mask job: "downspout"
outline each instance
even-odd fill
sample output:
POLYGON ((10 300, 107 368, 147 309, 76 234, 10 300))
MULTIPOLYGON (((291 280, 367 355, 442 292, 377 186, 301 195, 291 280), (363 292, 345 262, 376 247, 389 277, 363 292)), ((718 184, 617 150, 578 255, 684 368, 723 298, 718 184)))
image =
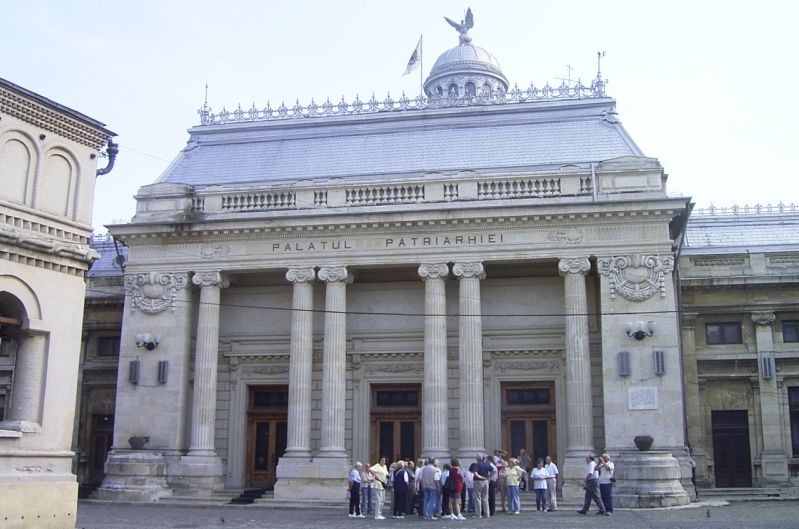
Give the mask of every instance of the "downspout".
POLYGON ((96 176, 104 175, 110 173, 114 166, 115 159, 119 151, 119 147, 117 143, 115 143, 109 138, 107 145, 106 151, 108 158, 108 162, 107 166, 96 171, 96 176))
POLYGON ((593 161, 591 164, 592 190, 592 194, 594 203, 598 200, 598 183, 596 179, 596 165, 593 161))

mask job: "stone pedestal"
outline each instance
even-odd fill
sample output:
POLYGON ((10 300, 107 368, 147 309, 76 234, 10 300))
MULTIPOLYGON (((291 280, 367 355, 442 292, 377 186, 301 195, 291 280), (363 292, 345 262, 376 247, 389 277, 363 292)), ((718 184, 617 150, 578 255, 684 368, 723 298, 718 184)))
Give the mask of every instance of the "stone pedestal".
POLYGON ((220 458, 215 455, 194 455, 190 454, 180 458, 179 463, 170 469, 168 479, 176 495, 201 496, 210 496, 217 490, 224 488, 224 466, 220 458))
POLYGON ((276 471, 277 480, 274 490, 274 499, 279 500, 291 501, 298 500, 308 500, 327 501, 344 502, 348 484, 348 476, 351 466, 346 460, 338 458, 316 458, 311 462, 297 458, 280 458, 276 471))
POLYGON ((616 486, 613 493, 614 507, 625 508, 644 508, 669 507, 690 504, 690 497, 681 484, 681 469, 679 461, 667 451, 651 451, 643 452, 635 450, 622 450, 614 460, 615 468, 616 486))
POLYGON ((101 487, 96 493, 96 499, 118 501, 142 501, 151 502, 172 494, 166 480, 166 461, 163 453, 150 451, 115 451, 109 454, 106 465, 106 474, 101 487))

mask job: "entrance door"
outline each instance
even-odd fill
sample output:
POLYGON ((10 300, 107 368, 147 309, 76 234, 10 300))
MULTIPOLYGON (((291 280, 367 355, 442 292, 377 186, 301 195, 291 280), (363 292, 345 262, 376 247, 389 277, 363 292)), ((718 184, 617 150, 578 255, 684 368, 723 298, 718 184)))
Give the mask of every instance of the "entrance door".
POLYGON ((276 481, 275 471, 279 458, 284 454, 287 444, 287 413, 288 391, 286 386, 261 386, 250 388, 248 415, 247 444, 246 485, 252 487, 261 487, 271 491, 276 481))
POLYGON ((421 450, 421 428, 420 385, 376 385, 372 387, 371 436, 370 464, 376 463, 381 456, 385 456, 389 463, 401 459, 417 459, 421 450))
POLYGON ((501 414, 502 434, 502 449, 508 450, 512 457, 518 457, 521 449, 525 450, 534 462, 538 458, 544 458, 548 455, 557 462, 556 424, 555 417, 554 382, 514 382, 502 384, 502 410, 501 414))
POLYGON ((104 467, 107 455, 111 448, 113 440, 114 415, 92 415, 89 451, 89 461, 87 481, 90 483, 101 483, 104 477, 104 467))
POLYGON ((712 424, 715 476, 716 488, 739 487, 752 487, 751 455, 749 441, 748 414, 747 410, 731 410, 727 411, 711 411, 712 424))

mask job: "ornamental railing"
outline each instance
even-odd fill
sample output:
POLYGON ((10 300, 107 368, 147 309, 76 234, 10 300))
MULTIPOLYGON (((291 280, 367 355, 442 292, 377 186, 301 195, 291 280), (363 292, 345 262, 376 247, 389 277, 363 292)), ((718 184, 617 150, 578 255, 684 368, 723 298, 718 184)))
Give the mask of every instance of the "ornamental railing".
POLYGON ((794 214, 799 212, 799 205, 792 203, 787 205, 781 202, 775 205, 769 204, 765 205, 757 204, 751 206, 747 204, 742 206, 737 205, 727 206, 716 206, 712 204, 707 207, 695 207, 692 212, 692 217, 725 216, 764 215, 794 214))
POLYGON ((356 96, 355 100, 349 103, 343 98, 338 103, 331 102, 329 98, 321 105, 312 100, 309 105, 302 106, 298 101, 290 108, 283 103, 275 109, 268 104, 262 108, 256 107, 254 103, 250 108, 244 108, 239 104, 234 110, 227 110, 224 106, 221 111, 215 112, 207 105, 198 110, 201 126, 241 122, 284 120, 321 117, 340 116, 455 107, 488 106, 543 101, 600 98, 606 97, 605 90, 605 83, 601 78, 597 78, 589 85, 563 83, 559 86, 554 87, 547 84, 539 89, 532 84, 527 89, 521 89, 517 86, 508 91, 493 91, 476 95, 434 97, 430 98, 420 95, 414 98, 409 98, 403 93, 399 99, 393 99, 389 93, 384 100, 378 100, 373 93, 371 98, 365 101, 356 96))

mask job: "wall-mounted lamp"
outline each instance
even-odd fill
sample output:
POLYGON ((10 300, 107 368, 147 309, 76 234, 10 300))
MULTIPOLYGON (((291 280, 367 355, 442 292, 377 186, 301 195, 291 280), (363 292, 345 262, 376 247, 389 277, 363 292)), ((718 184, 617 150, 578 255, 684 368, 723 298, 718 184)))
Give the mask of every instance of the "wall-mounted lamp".
POLYGON ((629 377, 631 374, 630 355, 630 351, 620 351, 618 354, 619 372, 619 376, 624 377, 629 377))
POLYGON ((662 350, 654 350, 653 353, 654 371, 657 376, 663 376, 665 373, 665 352, 662 350))
POLYGON ((151 334, 137 334, 135 338, 137 347, 143 347, 150 351, 154 350, 159 345, 160 341, 160 336, 151 334))
POLYGON ((647 337, 651 337, 654 333, 655 327, 655 322, 653 321, 644 322, 639 320, 634 322, 628 322, 625 326, 625 330, 628 336, 640 341, 647 337))

